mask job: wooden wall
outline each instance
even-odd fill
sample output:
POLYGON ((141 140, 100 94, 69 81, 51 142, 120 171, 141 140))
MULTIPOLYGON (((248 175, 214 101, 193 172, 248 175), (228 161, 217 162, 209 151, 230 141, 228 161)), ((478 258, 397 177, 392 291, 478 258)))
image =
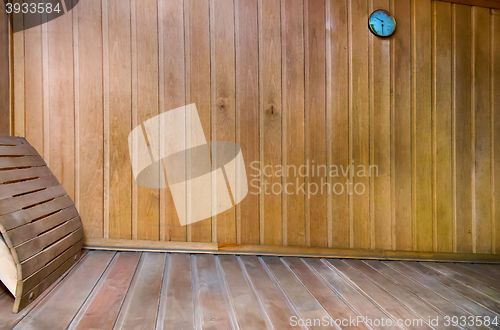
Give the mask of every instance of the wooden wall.
MULTIPOLYGON (((13 35, 15 114, 15 134, 25 136, 43 155, 78 205, 89 241, 103 245, 110 239, 169 241, 212 242, 238 250, 250 245, 254 251, 272 251, 274 246, 310 247, 495 254, 500 250, 500 31, 500 10, 425 0, 82 0, 72 11, 54 21, 13 35), (144 189, 134 184, 129 163, 127 136, 133 127, 159 113, 192 102, 196 103, 206 135, 214 140, 233 140, 241 144, 246 163, 259 159, 264 164, 321 164, 378 166, 378 176, 350 178, 368 188, 362 195, 324 194, 308 198, 302 193, 290 195, 249 195, 238 207, 223 214, 183 228, 179 225, 169 190, 144 189), (376 8, 390 9, 397 19, 397 33, 390 39, 375 38, 367 29, 367 16, 376 8)), ((295 182, 295 178, 270 178, 271 182, 295 182)), ((297 178, 308 183, 321 178, 297 178)), ((328 178, 332 184, 345 178, 328 178)))
POLYGON ((4 3, 0 1, 0 135, 10 135, 10 92, 9 53, 9 45, 10 41, 9 34, 9 23, 8 16, 4 14, 4 3))

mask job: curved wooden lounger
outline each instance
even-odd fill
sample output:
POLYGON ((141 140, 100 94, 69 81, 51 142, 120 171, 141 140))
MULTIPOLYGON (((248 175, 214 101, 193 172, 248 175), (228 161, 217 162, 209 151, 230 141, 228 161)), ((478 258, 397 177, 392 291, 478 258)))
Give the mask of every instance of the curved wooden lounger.
POLYGON ((83 237, 83 231, 81 221, 73 202, 37 152, 24 138, 14 137, 0 137, 0 279, 15 297, 14 312, 16 313, 30 303, 71 267, 78 259, 81 254, 83 237))

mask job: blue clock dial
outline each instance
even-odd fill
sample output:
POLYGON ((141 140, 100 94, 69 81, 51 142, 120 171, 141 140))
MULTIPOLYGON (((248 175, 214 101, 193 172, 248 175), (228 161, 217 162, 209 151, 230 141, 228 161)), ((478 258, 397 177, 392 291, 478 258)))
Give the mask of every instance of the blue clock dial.
POLYGON ((369 18, 369 27, 371 32, 376 35, 380 37, 388 37, 392 35, 395 31, 396 27, 396 21, 392 15, 386 11, 381 9, 377 9, 371 14, 369 18))

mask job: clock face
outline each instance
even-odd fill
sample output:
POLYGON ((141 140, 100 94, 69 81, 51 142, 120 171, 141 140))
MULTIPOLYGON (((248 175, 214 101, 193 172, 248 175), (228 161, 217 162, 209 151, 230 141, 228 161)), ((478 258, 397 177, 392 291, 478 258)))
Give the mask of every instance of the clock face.
POLYGON ((396 21, 392 15, 388 12, 381 9, 377 9, 371 14, 369 18, 369 27, 371 32, 377 36, 382 37, 388 37, 392 35, 395 31, 396 27, 396 21))

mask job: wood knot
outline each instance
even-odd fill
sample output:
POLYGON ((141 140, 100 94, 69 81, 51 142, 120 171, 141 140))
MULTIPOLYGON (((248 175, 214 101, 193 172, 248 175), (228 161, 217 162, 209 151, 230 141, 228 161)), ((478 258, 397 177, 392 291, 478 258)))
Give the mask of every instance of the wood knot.
POLYGON ((224 111, 226 106, 226 102, 225 98, 218 98, 216 102, 216 108, 220 111, 224 111))
POLYGON ((274 104, 270 104, 266 109, 266 113, 271 116, 274 116, 276 112, 276 110, 274 104))

